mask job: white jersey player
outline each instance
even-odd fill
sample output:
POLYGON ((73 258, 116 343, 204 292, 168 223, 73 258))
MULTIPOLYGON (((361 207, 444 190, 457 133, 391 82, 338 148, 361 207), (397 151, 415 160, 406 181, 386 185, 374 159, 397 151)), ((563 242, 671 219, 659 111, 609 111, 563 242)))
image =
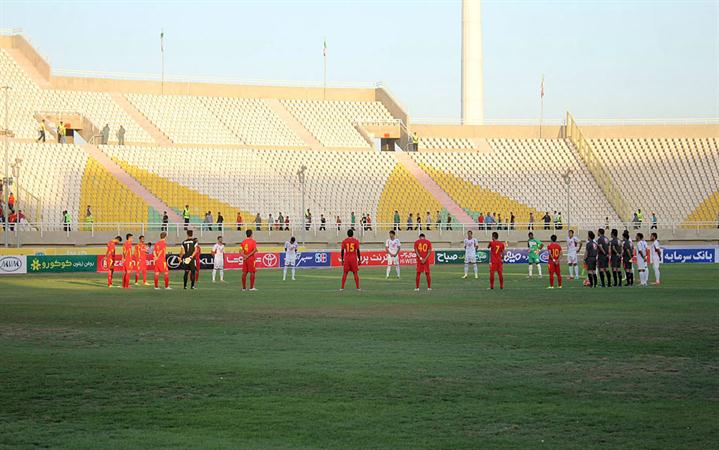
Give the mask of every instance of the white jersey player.
POLYGON ((401 247, 400 240, 396 236, 395 231, 389 231, 389 238, 387 239, 385 244, 387 256, 387 261, 386 278, 389 278, 392 266, 396 267, 397 278, 400 278, 400 267, 399 254, 401 247))
POLYGON ((286 280, 287 272, 287 268, 291 266, 291 275, 293 282, 295 279, 295 270, 298 253, 298 245, 294 236, 292 236, 289 241, 285 241, 285 260, 283 272, 283 281, 286 280))
POLYGON ((467 232, 467 236, 464 240, 465 257, 464 266, 464 274, 463 278, 467 278, 468 272, 469 264, 473 264, 474 274, 476 280, 478 278, 477 255, 477 250, 480 243, 473 237, 473 233, 471 230, 467 232))
POLYGON ((569 279, 578 279, 579 277, 578 254, 581 250, 582 246, 581 240, 577 237, 575 235, 573 230, 569 230, 567 239, 566 243, 567 253, 567 260, 569 271, 569 279))
POLYGON ((648 281, 647 265, 649 257, 649 251, 647 243, 644 239, 643 233, 637 233, 636 238, 636 253, 637 269, 639 273, 640 282, 640 286, 646 286, 648 281))
MULTIPOLYGON (((659 242, 658 237, 656 232, 652 232, 650 236, 650 240, 649 259, 652 265, 654 272, 655 276, 655 280, 654 285, 661 285, 660 276, 660 265, 663 261, 663 251, 659 242)), ((648 273, 647 276, 648 279, 648 273)))
POLYGON ((215 243, 212 249, 213 261, 212 282, 214 283, 216 279, 216 274, 218 270, 220 273, 220 281, 224 283, 224 253, 225 245, 222 236, 218 236, 216 244, 215 243))

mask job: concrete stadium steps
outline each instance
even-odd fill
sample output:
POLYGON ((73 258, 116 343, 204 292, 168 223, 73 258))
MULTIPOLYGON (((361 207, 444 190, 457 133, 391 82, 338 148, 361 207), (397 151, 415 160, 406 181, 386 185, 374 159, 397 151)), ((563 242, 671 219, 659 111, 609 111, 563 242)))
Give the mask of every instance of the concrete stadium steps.
POLYGON ((113 160, 124 170, 169 206, 170 209, 179 215, 186 205, 190 205, 191 221, 196 222, 203 222, 206 211, 211 211, 214 221, 216 221, 218 211, 222 213, 228 226, 234 223, 237 212, 241 212, 244 222, 248 223, 254 220, 255 215, 224 202, 220 201, 209 196, 157 175, 115 157, 113 160))
POLYGON ((148 223, 158 215, 143 199, 117 180, 106 168, 93 157, 89 157, 85 169, 82 182, 79 209, 77 213, 81 223, 84 219, 86 206, 91 204, 94 220, 98 223, 148 223))
POLYGON ((393 223, 395 210, 399 211, 402 227, 406 227, 406 220, 409 213, 415 215, 419 212, 424 225, 426 212, 429 211, 434 221, 437 211, 445 212, 442 216, 446 216, 446 210, 443 206, 401 163, 397 163, 391 173, 385 185, 381 195, 377 211, 377 223, 393 223))
POLYGON ((423 164, 419 166, 435 180, 440 187, 445 191, 463 208, 470 211, 469 213, 475 220, 479 212, 486 214, 495 212, 501 215, 503 223, 508 223, 512 212, 516 216, 516 222, 528 222, 530 213, 534 214, 535 221, 539 221, 544 212, 498 193, 488 189, 473 184, 447 172, 427 165, 423 164))
POLYGON ((710 195, 693 210, 687 217, 684 223, 691 222, 707 222, 711 223, 706 228, 717 228, 719 225, 719 190, 710 195))
MULTIPOLYGON (((127 113, 135 122, 141 128, 153 139, 156 144, 161 145, 172 145, 172 141, 157 127, 131 103, 120 93, 110 93, 111 97, 115 103, 127 113)), ((131 142, 127 138, 126 141, 131 142)))

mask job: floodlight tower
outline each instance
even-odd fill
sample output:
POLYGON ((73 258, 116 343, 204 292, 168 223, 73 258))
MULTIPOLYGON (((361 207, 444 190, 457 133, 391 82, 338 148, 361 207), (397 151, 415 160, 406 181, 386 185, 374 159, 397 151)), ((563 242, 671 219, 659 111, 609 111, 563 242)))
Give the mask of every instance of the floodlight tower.
POLYGON ((483 102, 483 60, 482 37, 481 9, 480 0, 462 0, 462 95, 461 103, 462 109, 462 124, 480 124, 484 121, 483 102))

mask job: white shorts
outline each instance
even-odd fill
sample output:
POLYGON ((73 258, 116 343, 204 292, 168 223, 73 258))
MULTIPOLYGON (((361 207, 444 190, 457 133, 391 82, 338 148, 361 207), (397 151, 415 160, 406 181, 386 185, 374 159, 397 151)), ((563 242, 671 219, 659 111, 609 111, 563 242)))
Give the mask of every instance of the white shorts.
POLYGON ((397 256, 392 256, 389 254, 387 254, 387 264, 388 266, 399 265, 399 257, 397 256))
POLYGON ((653 259, 651 262, 653 267, 656 268, 657 268, 661 265, 661 261, 658 259, 653 259))
POLYGON ((636 261, 636 265, 638 270, 646 270, 647 268, 647 264, 645 260, 638 255, 637 256, 636 261))
POLYGON ((285 260, 285 266, 289 266, 291 267, 295 266, 296 262, 296 257, 286 257, 285 260))
POLYGON ((224 257, 218 258, 219 257, 215 257, 213 261, 213 268, 216 270, 224 270, 224 257))
POLYGON ((571 254, 567 254, 567 263, 570 264, 577 264, 578 262, 577 254, 575 253, 569 253, 571 254))
POLYGON ((472 255, 467 255, 466 253, 465 258, 465 263, 468 264, 476 264, 477 262, 477 256, 476 254, 472 255))

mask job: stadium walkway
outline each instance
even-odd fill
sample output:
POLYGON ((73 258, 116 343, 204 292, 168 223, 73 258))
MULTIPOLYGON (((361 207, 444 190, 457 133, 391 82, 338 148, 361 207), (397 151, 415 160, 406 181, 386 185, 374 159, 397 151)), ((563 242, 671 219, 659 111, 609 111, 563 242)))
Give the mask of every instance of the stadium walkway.
POLYGON ((405 151, 396 151, 392 153, 395 157, 422 185, 459 223, 472 223, 475 221, 432 179, 405 151))
POLYGON ((119 182, 123 184, 134 193, 139 196, 150 206, 160 213, 167 211, 168 217, 170 222, 181 223, 182 219, 173 209, 158 198, 125 171, 108 156, 96 146, 91 144, 82 144, 81 148, 108 170, 119 182))

